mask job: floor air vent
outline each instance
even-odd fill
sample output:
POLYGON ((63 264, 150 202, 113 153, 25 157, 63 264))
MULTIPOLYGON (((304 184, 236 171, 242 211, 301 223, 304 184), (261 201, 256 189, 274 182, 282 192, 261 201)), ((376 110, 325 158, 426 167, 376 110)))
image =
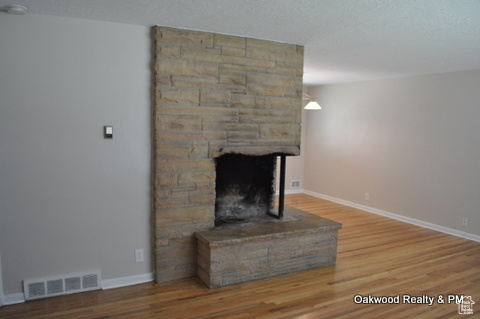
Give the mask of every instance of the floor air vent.
POLYGON ((89 273, 65 276, 65 277, 48 278, 32 280, 24 280, 24 290, 25 300, 30 300, 69 294, 100 289, 101 289, 101 279, 100 272, 96 272, 92 273, 89 273))

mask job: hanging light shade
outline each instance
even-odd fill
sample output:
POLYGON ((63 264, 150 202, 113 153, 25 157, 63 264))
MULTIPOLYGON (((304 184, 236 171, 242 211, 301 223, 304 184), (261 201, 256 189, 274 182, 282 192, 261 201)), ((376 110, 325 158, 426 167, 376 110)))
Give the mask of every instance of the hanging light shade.
POLYGON ((24 15, 25 14, 27 9, 25 6, 17 5, 8 5, 0 9, 4 9, 1 11, 4 11, 10 14, 24 15))
POLYGON ((304 109, 309 110, 319 110, 323 108, 316 102, 317 101, 312 100, 311 101, 307 103, 307 104, 304 108, 304 109))
POLYGON ((322 108, 314 99, 305 93, 302 93, 302 99, 305 100, 309 101, 305 107, 304 108, 304 109, 309 110, 321 110, 322 108))

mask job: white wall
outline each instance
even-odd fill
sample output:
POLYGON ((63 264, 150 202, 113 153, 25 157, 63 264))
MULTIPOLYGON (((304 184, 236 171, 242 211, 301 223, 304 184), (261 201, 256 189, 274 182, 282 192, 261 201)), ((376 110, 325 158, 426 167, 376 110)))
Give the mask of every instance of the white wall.
POLYGON ((480 70, 344 84, 309 87, 309 94, 315 96, 323 107, 321 112, 311 114, 307 119, 305 171, 305 188, 309 191, 333 197, 476 235, 480 235, 480 70), (468 227, 461 226, 462 216, 468 218, 468 227), (363 197, 367 191, 370 197, 368 201, 363 197))
POLYGON ((3 285, 2 273, 1 266, 1 253, 0 255, 0 306, 1 308, 4 304, 3 285))
POLYGON ((151 128, 150 75, 150 30, 146 27, 37 15, 14 16, 1 13, 0 25, 0 249, 2 256, 3 283, 5 295, 21 293, 23 279, 71 274, 100 269, 104 280, 109 280, 151 273, 150 186, 151 128), (103 140, 103 125, 114 125, 114 140, 103 140), (135 248, 145 248, 146 260, 142 263, 134 263, 135 248))

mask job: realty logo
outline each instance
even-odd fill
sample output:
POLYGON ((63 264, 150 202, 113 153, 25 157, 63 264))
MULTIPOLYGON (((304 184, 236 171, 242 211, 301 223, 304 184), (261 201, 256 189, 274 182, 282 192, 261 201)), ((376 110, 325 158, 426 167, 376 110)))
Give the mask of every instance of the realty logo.
POLYGON ((461 314, 473 314, 473 304, 475 304, 475 302, 473 301, 471 296, 464 296, 462 302, 458 303, 458 313, 461 314))

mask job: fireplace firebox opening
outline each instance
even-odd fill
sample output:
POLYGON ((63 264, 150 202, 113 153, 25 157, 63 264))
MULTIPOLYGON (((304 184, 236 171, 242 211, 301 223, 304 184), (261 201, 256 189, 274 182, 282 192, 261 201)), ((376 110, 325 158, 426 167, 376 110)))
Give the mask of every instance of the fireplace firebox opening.
POLYGON ((271 215, 275 216, 273 212, 275 201, 275 180, 276 162, 277 154, 259 156, 255 156, 238 154, 226 154, 216 158, 216 182, 215 223, 217 226, 226 223, 235 223, 249 221, 271 215))

